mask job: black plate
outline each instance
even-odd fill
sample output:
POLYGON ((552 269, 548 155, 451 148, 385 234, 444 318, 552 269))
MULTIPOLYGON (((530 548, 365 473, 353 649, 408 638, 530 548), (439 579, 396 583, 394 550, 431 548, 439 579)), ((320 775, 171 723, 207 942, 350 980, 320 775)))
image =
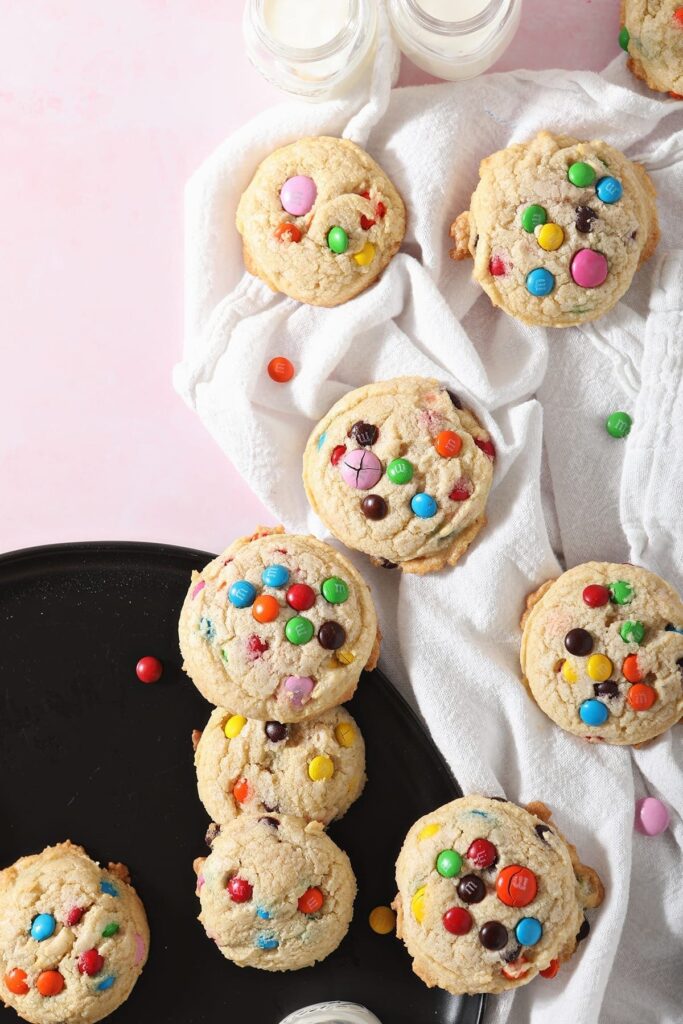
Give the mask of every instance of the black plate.
MULTIPOLYGON (((0 732, 0 865, 67 838, 82 844, 95 859, 126 862, 145 903, 152 932, 151 958, 129 1001, 113 1016, 117 1023, 212 1024, 229 1018, 241 1024, 275 1024, 296 1008, 328 999, 345 999, 369 1006, 384 1024, 479 1024, 483 1012, 483 998, 456 998, 424 986, 412 973, 407 953, 395 937, 374 935, 367 923, 369 910, 394 898, 394 862, 406 831, 417 817, 461 793, 448 769, 412 711, 380 672, 366 673, 350 708, 366 738, 369 783, 363 796, 330 834, 350 855, 359 885, 354 921, 340 949, 314 968, 281 975, 236 968, 222 957, 195 919, 198 912, 192 860, 207 851, 203 839, 208 822, 197 796, 190 738, 192 728, 203 728, 211 709, 181 671, 176 622, 192 568, 200 568, 213 556, 197 551, 149 544, 97 543, 36 548, 0 556, 0 732), (134 673, 139 656, 155 654, 166 666, 157 685, 142 685, 134 673)), ((14 1012, 0 1007, 0 1022, 17 1021, 14 1012)))

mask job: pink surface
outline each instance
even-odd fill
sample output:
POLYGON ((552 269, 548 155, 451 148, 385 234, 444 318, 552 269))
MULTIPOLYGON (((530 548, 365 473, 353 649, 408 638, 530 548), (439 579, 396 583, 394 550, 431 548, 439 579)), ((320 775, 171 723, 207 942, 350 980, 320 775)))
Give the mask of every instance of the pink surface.
MULTIPOLYGON (((180 356, 182 332, 182 188, 187 176, 225 135, 281 96, 258 77, 244 55, 240 28, 241 0, 44 0, 38 4, 3 2, 0 41, 0 194, 2 201, 0 240, 2 322, 0 432, 0 550, 68 540, 131 539, 172 542, 214 550, 269 517, 195 417, 171 388, 171 368, 180 356)), ((618 0, 526 0, 522 28, 498 69, 557 66, 600 69, 617 53, 618 0)), ((407 84, 430 80, 415 68, 404 63, 401 82, 407 84)))

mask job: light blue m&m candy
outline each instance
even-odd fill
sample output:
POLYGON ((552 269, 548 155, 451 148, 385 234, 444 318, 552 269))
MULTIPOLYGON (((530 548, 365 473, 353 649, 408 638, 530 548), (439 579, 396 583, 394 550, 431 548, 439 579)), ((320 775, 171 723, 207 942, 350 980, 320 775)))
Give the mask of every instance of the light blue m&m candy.
POLYGON ((526 283, 527 290, 533 295, 537 297, 542 297, 551 293, 555 285, 555 277, 551 272, 544 268, 536 268, 527 274, 526 283))
POLYGON ((257 947, 264 950, 271 950, 277 948, 279 944, 278 940, 272 936, 268 935, 258 935, 256 942, 257 947))
POLYGON ((415 494, 411 501, 411 508, 414 514, 420 518, 431 518, 437 513, 437 501, 430 495, 423 492, 415 494))
POLYGON ((96 986, 97 991, 107 991, 113 986, 115 981, 115 976, 110 975, 102 979, 96 986))
POLYGON ((289 571, 283 566, 276 563, 265 568, 262 573, 262 581, 265 586, 269 586, 273 588, 280 588, 286 585, 289 580, 289 571))
POLYGON ((585 700, 580 706, 579 711, 580 718, 586 725, 593 726, 599 726, 605 723, 609 715, 609 711, 605 704, 598 700, 594 699, 585 700))
POLYGON ((33 921, 31 926, 30 933, 32 938, 40 942, 45 940, 51 937, 55 931, 56 923, 55 919, 52 914, 43 913, 36 916, 33 921))
POLYGON ((623 186, 619 180, 610 176, 605 176, 598 181, 596 187, 596 192, 599 199, 606 204, 612 204, 617 202, 622 198, 623 192, 623 186))
POLYGON ((256 597, 256 589, 252 584, 245 580, 238 580, 230 586, 228 593, 228 598, 231 604, 237 608, 246 608, 252 605, 256 597))
POLYGON ((522 918, 516 926, 515 933, 518 943, 525 946, 532 946, 538 943, 542 935, 543 931, 542 924, 535 918, 530 917, 526 918, 522 918))

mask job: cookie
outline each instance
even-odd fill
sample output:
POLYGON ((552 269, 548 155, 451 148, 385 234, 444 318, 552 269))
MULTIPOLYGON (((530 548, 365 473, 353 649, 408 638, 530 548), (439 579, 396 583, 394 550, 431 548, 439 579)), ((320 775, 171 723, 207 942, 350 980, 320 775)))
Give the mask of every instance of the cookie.
POLYGON ((644 168, 602 141, 580 142, 573 138, 541 132, 532 141, 511 146, 485 159, 480 166, 480 181, 472 197, 469 211, 460 215, 450 228, 455 245, 450 254, 454 260, 474 257, 473 277, 484 288, 494 305, 527 324, 551 327, 564 327, 592 321, 609 311, 627 291, 638 267, 654 253, 659 237, 654 186, 644 168))
POLYGON ((90 859, 82 847, 66 842, 22 858, 0 873, 0 998, 25 1020, 37 1024, 58 1024, 68 1021, 90 1024, 109 1015, 127 999, 146 962, 149 946, 149 931, 144 908, 129 880, 125 866, 111 863, 106 870, 90 859))
POLYGON ((331 409, 311 434, 304 455, 303 481, 311 506, 332 533, 346 544, 371 556, 375 564, 421 575, 456 563, 485 524, 484 511, 492 479, 495 451, 488 434, 458 399, 435 380, 417 377, 404 377, 367 385, 350 392, 331 409))
POLYGON ((495 993, 525 985, 539 973, 553 977, 562 961, 567 960, 590 929, 583 912, 603 901, 603 887, 595 872, 581 864, 575 850, 556 829, 546 806, 539 803, 525 809, 498 799, 469 796, 444 805, 415 823, 406 837, 395 868, 399 892, 393 905, 397 913, 397 934, 402 938, 413 960, 413 970, 430 987, 437 986, 455 994, 495 993))
POLYGON ((679 0, 621 0, 621 20, 622 28, 619 41, 629 55, 628 66, 635 76, 644 81, 651 89, 672 94, 677 99, 683 98, 683 7, 679 0))
POLYGON ((329 709, 318 718, 288 725, 275 721, 266 722, 246 719, 218 707, 213 713, 197 745, 195 756, 199 796, 206 810, 215 822, 226 823, 241 814, 264 815, 273 811, 327 824, 343 816, 362 791, 365 783, 365 748, 362 736, 353 718, 342 708, 329 709))
POLYGON ((224 956, 239 966, 249 966, 271 971, 299 970, 326 958, 344 938, 352 918, 356 884, 348 857, 324 832, 321 823, 307 823, 301 818, 271 815, 259 818, 242 815, 221 828, 212 842, 210 856, 195 861, 198 894, 201 905, 199 919, 224 956))
POLYGON ((281 529, 261 529, 252 536, 238 540, 193 577, 180 617, 179 634, 185 669, 207 701, 245 717, 289 723, 316 717, 353 696, 362 670, 376 667, 380 642, 375 610, 368 587, 354 567, 338 551, 312 537, 286 535, 281 529))
POLYGON ((242 236, 246 268, 272 288, 302 302, 320 306, 335 306, 354 297, 375 281, 399 249, 406 230, 405 208, 399 193, 377 163, 357 145, 347 140, 323 136, 305 138, 276 150, 262 162, 240 200, 237 211, 237 228, 242 236))
POLYGON ((590 740, 600 740, 614 744, 639 744, 659 735, 683 717, 683 603, 673 588, 654 573, 632 565, 593 562, 573 567, 556 580, 548 582, 527 600, 528 609, 522 621, 521 665, 529 691, 542 710, 563 729, 590 740))

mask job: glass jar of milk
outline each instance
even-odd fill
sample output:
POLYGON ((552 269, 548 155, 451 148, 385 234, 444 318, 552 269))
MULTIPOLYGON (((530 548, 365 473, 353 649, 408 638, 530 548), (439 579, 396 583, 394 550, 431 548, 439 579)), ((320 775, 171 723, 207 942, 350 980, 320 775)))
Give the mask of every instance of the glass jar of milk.
POLYGON ((387 0, 393 29, 401 49, 416 65, 437 77, 449 80, 461 80, 481 74, 493 64, 510 44, 518 28, 521 15, 522 0, 387 0))
POLYGON ((378 1018, 365 1008, 359 1005, 340 1001, 334 1001, 318 1004, 304 1008, 295 1012, 283 1020, 280 1024, 380 1024, 378 1018))
POLYGON ((278 87, 302 98, 321 100, 344 94, 369 67, 375 52, 377 29, 377 0, 246 0, 243 21, 247 52, 252 62, 265 78, 278 87))

